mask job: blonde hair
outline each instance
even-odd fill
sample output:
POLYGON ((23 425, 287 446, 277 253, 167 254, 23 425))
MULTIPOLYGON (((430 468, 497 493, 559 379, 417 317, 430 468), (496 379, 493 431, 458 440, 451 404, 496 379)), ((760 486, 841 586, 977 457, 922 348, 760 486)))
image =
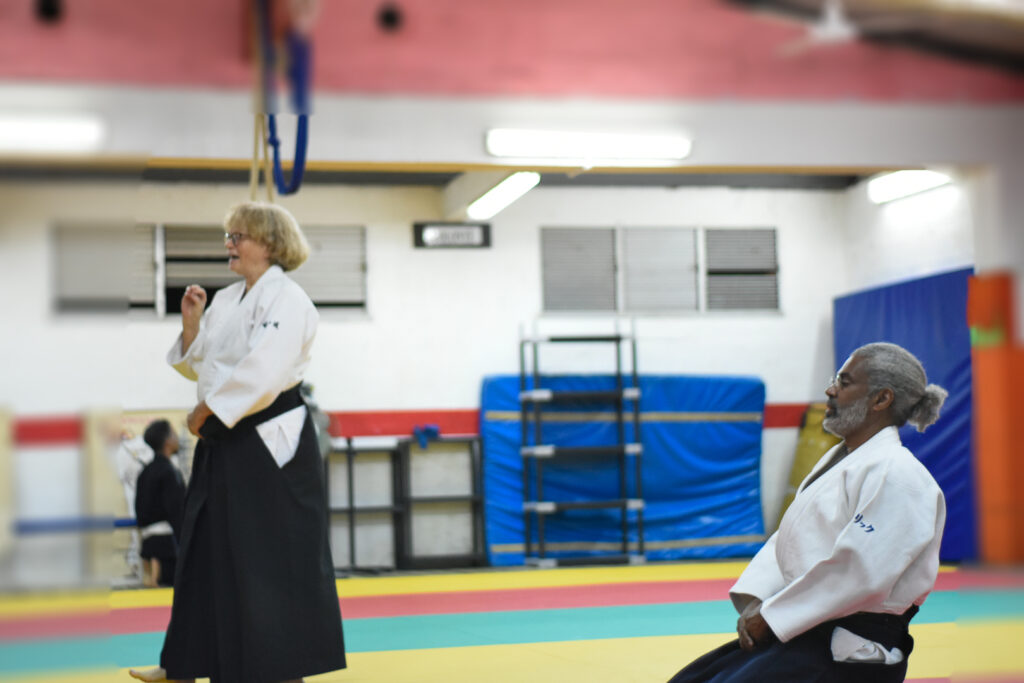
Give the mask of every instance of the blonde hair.
POLYGON ((278 265, 285 271, 294 270, 304 263, 309 255, 308 243, 297 222, 290 212, 280 206, 264 202, 248 201, 236 205, 231 208, 224 220, 224 226, 227 232, 236 232, 241 228, 246 229, 248 235, 267 246, 271 263, 278 265))

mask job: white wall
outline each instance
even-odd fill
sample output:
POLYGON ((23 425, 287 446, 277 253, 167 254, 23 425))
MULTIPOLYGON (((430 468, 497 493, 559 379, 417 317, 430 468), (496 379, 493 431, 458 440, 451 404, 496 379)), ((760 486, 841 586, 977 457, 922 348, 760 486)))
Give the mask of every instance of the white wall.
POLYGON ((974 249, 978 272, 1007 272, 1015 276, 1017 343, 1024 343, 1024 231, 1022 225, 1024 211, 1024 136, 1018 133, 1006 141, 1006 159, 997 165, 970 169, 965 175, 964 182, 971 192, 974 223, 974 249))
MULTIPOLYGON (((628 330, 633 323, 639 338, 639 369, 652 373, 701 373, 755 375, 765 380, 771 402, 805 401, 821 386, 819 377, 828 373, 828 340, 821 337, 830 327, 830 299, 843 288, 843 281, 831 278, 831 265, 842 253, 834 236, 841 230, 842 193, 834 192, 744 190, 683 188, 679 189, 622 189, 609 192, 542 189, 507 211, 507 221, 521 221, 516 234, 528 236, 531 253, 524 263, 524 295, 532 296, 533 314, 540 308, 539 226, 613 226, 776 227, 778 235, 780 312, 712 312, 673 316, 639 316, 622 320, 621 327, 628 330)), ((538 325, 542 331, 584 330, 590 326, 612 328, 609 318, 553 315, 544 315, 538 325)), ((598 356, 599 350, 582 357, 598 356)))
MULTIPOLYGON (((549 97, 478 97, 334 95, 319 94, 314 99, 309 160, 347 162, 494 164, 482 146, 485 132, 492 127, 645 131, 686 131, 694 140, 693 150, 682 166, 764 167, 908 165, 913 164, 986 164, 1013 160, 1022 143, 1017 140, 1024 107, 941 104, 841 102, 707 101, 549 97)), ((76 85, 40 85, 0 81, 0 99, 17 103, 27 111, 90 111, 101 117, 109 129, 101 151, 106 154, 190 158, 249 158, 252 144, 251 92, 245 91, 76 85)), ((282 141, 294 139, 292 116, 280 121, 282 141)))
POLYGON ((865 181, 846 192, 844 225, 841 237, 850 290, 860 290, 895 282, 974 266, 974 226, 971 196, 974 191, 971 183, 963 181, 885 204, 875 205, 867 199, 865 181))
MULTIPOLYGON (((832 370, 830 301, 837 294, 976 263, 981 270, 1008 269, 1018 275, 1018 323, 1024 327, 1024 192, 1024 107, 842 103, 627 101, 553 98, 335 97, 316 98, 309 159, 343 164, 493 164, 480 143, 487 128, 501 126, 657 131, 686 129, 694 136, 693 154, 680 165, 698 170, 754 171, 765 167, 797 169, 954 164, 966 179, 944 202, 919 200, 931 214, 896 205, 868 206, 861 187, 845 193, 641 189, 583 190, 540 188, 493 221, 493 249, 431 252, 411 248, 411 221, 441 218, 441 193, 430 189, 307 187, 287 204, 304 221, 368 226, 368 310, 364 313, 325 311, 309 377, 328 411, 474 407, 483 374, 516 372, 519 325, 547 332, 637 326, 642 372, 702 372, 751 374, 764 378, 769 402, 802 402, 820 398, 824 379, 832 370), (616 320, 606 316, 540 316, 539 227, 545 225, 774 225, 779 231, 781 312, 756 314, 725 313, 616 320)), ((194 400, 193 388, 163 365, 164 350, 176 334, 177 321, 149 316, 52 316, 47 226, 61 217, 218 222, 227 206, 248 194, 243 186, 1 183, 0 192, 0 401, 17 415, 77 413, 94 407, 157 408, 188 407, 194 400)), ((104 116, 111 130, 102 153, 146 157, 237 159, 251 154, 249 93, 7 83, 0 85, 0 98, 31 110, 92 111, 104 116)), ((795 429, 775 429, 765 433, 762 475, 765 518, 775 519, 795 445, 795 429)), ((19 469, 19 512, 34 510, 35 500, 69 495, 31 466, 19 469)), ((565 361, 603 370, 608 360, 595 352, 565 361)), ((21 450, 15 463, 36 455, 21 450)), ((292 139, 285 120, 280 137, 292 139)))
MULTIPOLYGON (((438 189, 307 186, 297 197, 283 201, 303 223, 367 226, 367 311, 324 310, 309 375, 322 408, 330 411, 476 408, 483 375, 517 372, 519 330, 548 333, 635 330, 639 340, 639 370, 645 373, 741 374, 763 378, 771 404, 821 399, 825 379, 832 373, 831 300, 851 290, 971 264, 971 188, 928 197, 929 214, 898 203, 876 208, 865 200, 862 186, 843 192, 702 188, 536 189, 492 221, 492 249, 425 250, 412 248, 412 222, 440 218, 442 194, 438 189), (778 232, 780 308, 778 312, 713 312, 673 316, 551 315, 541 313, 540 228, 544 226, 602 226, 775 227, 778 232)), ((161 320, 145 310, 121 316, 52 314, 47 229, 52 220, 80 214, 147 221, 218 223, 229 204, 247 197, 247 187, 231 185, 0 184, 0 294, 6 317, 0 348, 5 363, 0 398, 16 415, 76 413, 91 407, 121 406, 127 409, 188 408, 194 401, 194 386, 169 369, 162 359, 179 326, 176 316, 161 320)), ((762 473, 765 518, 776 518, 796 443, 796 429, 781 429, 765 434, 762 473)), ((542 361, 550 371, 607 372, 613 361, 606 350, 589 349, 561 356, 547 352, 542 361)), ((23 495, 53 494, 52 486, 39 477, 21 486, 23 495)))
MULTIPOLYGON (((412 221, 438 218, 440 193, 435 189, 312 187, 285 203, 306 223, 367 226, 367 311, 324 310, 308 379, 315 384, 319 401, 327 410, 384 410, 476 407, 481 376, 518 371, 517 340, 521 326, 549 331, 568 329, 602 331, 634 325, 639 339, 641 372, 747 374, 764 378, 770 402, 804 401, 816 395, 829 371, 830 298, 845 291, 845 280, 834 268, 842 259, 843 194, 835 192, 649 188, 605 189, 539 188, 493 220, 493 248, 474 250, 419 250, 412 247, 412 221), (616 320, 616 316, 541 315, 540 227, 556 226, 776 226, 780 264, 780 311, 757 313, 722 312, 616 320)), ((16 327, 0 341, 0 354, 19 361, 9 369, 0 396, 19 413, 66 413, 106 405, 137 409, 187 406, 193 400, 192 385, 168 369, 161 359, 177 333, 177 318, 158 320, 150 312, 134 311, 129 315, 54 315, 50 309, 50 273, 46 230, 54 208, 75 203, 78 187, 50 186, 0 187, 0 202, 12 197, 35 208, 5 218, 0 240, 5 262, 0 279, 16 327)), ((91 188, 91 198, 145 221, 218 223, 227 206, 245 195, 242 186, 159 185, 91 188)), ((607 358, 579 353, 566 370, 593 371, 609 367, 607 358)))
MULTIPOLYGON (((840 102, 722 102, 644 99, 440 97, 333 95, 315 96, 309 160, 353 165, 392 164, 490 165, 497 161, 486 154, 481 140, 491 127, 622 130, 635 132, 686 131, 694 138, 693 153, 678 166, 703 169, 915 167, 921 165, 951 165, 971 169, 979 188, 973 208, 974 254, 980 271, 1007 270, 1017 275, 1019 324, 1024 331, 1024 232, 1019 229, 1024 204, 1024 135, 1024 107, 1017 105, 986 106, 953 104, 840 102)), ((109 128, 101 153, 111 155, 136 155, 140 165, 149 157, 216 159, 247 159, 251 153, 250 92, 78 85, 43 85, 0 81, 0 100, 19 103, 26 111, 86 111, 101 116, 109 128)), ((292 140, 291 117, 283 117, 281 139, 292 140)))
MULTIPOLYGON (((55 519, 69 520, 79 517, 85 509, 82 490, 83 470, 79 449, 73 445, 39 446, 20 450, 15 457, 15 519, 20 522, 51 522, 55 519)), ((84 534, 66 531, 15 537, 12 555, 0 561, 0 589, 14 585, 40 587, 74 584, 82 581, 85 576, 85 555, 86 541, 84 534)))

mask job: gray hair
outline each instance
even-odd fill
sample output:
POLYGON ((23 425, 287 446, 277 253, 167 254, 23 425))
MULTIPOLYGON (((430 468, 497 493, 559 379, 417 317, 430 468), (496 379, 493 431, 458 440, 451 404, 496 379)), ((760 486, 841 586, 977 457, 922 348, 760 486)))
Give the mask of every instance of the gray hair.
POLYGON ((926 374, 919 360, 910 352, 895 344, 880 342, 861 346, 850 355, 860 359, 868 380, 869 393, 874 393, 886 387, 893 391, 894 399, 890 410, 896 426, 902 426, 908 422, 922 432, 937 420, 948 392, 938 385, 928 384, 926 374))

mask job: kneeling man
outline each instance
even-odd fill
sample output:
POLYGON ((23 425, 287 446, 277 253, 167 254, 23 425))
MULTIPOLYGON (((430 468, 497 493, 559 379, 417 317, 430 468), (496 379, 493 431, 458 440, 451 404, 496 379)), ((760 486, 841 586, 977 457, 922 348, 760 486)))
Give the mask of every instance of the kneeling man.
POLYGON ((939 549, 946 515, 943 493, 925 467, 901 443, 897 428, 909 422, 921 431, 936 421, 947 391, 928 383, 922 365, 912 354, 895 344, 873 343, 855 350, 826 390, 828 399, 824 428, 844 440, 825 454, 802 483, 777 532, 770 537, 729 592, 740 617, 737 624, 738 639, 699 658, 674 676, 669 683, 772 681, 869 681, 880 683, 903 681, 913 643, 907 625, 934 586, 939 566, 939 549))

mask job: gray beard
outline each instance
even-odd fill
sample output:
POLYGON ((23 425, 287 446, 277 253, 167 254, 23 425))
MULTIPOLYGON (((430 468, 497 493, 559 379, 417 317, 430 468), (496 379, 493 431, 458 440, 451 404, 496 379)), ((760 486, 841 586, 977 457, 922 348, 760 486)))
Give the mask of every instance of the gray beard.
POLYGON ((845 437, 864 422, 868 414, 869 396, 866 396, 856 402, 843 408, 837 408, 833 415, 825 418, 822 423, 823 428, 830 433, 841 438, 845 437))

